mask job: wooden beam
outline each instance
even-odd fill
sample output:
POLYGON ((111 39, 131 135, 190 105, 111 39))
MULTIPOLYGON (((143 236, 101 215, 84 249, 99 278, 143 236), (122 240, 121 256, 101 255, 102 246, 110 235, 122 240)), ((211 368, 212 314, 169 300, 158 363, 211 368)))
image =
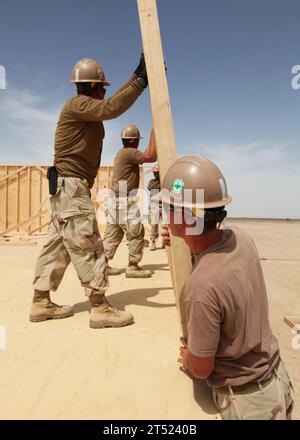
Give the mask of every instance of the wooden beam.
MULTIPOLYGON (((137 0, 143 45, 149 83, 149 88, 153 122, 154 129, 157 143, 157 151, 161 180, 163 178, 168 168, 177 159, 176 147, 167 81, 164 63, 164 59, 157 11, 156 0, 137 0)), ((172 275, 172 279, 177 306, 180 314, 180 319, 182 326, 183 336, 187 336, 186 325, 182 311, 181 298, 182 288, 192 269, 191 258, 191 252, 183 240, 172 236, 169 260, 172 275)))
POLYGON ((28 168, 28 166, 24 166, 18 169, 14 172, 10 174, 7 174, 8 166, 5 166, 6 171, 6 175, 0 179, 0 183, 1 183, 10 179, 17 176, 18 175, 24 170, 28 168))
POLYGON ((47 208, 46 210, 41 211, 34 215, 22 222, 18 224, 16 224, 1 232, 0 235, 0 236, 4 236, 10 232, 11 232, 16 229, 31 223, 34 220, 40 216, 41 216, 47 213, 48 212, 47 208))
POLYGON ((52 221, 50 220, 45 223, 34 229, 29 232, 29 235, 31 235, 36 232, 40 231, 47 226, 49 226, 50 222, 52 221))
POLYGON ((292 329, 298 334, 300 334, 300 317, 284 317, 284 322, 292 329))
MULTIPOLYGON (((44 205, 48 199, 48 195, 47 195, 42 202, 38 208, 38 209, 35 215, 31 216, 22 222, 14 225, 1 232, 0 231, 0 236, 3 236, 12 231, 26 225, 30 225, 32 222, 32 221, 36 219, 40 216, 42 216, 48 213, 49 212, 48 209, 44 209, 42 212, 42 209, 44 205)), ((29 233, 31 232, 30 230, 29 233)))
POLYGON ((40 166, 34 166, 34 168, 38 170, 46 177, 47 175, 47 170, 46 170, 40 166))

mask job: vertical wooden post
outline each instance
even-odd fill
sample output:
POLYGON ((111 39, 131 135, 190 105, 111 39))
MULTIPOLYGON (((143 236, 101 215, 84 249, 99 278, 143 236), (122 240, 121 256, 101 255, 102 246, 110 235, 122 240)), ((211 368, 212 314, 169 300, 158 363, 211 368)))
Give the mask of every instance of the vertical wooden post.
MULTIPOLYGON (((157 142, 157 151, 159 163, 160 175, 162 180, 170 165, 177 159, 174 130, 170 105, 168 87, 164 63, 164 59, 157 11, 156 0, 137 0, 143 45, 149 83, 149 87, 153 124, 157 142)), ((184 316, 181 311, 181 296, 182 288, 192 269, 191 260, 191 254, 189 249, 183 240, 172 236, 169 260, 171 267, 173 285, 178 309, 182 326, 183 335, 187 337, 186 324, 184 321, 184 316)))

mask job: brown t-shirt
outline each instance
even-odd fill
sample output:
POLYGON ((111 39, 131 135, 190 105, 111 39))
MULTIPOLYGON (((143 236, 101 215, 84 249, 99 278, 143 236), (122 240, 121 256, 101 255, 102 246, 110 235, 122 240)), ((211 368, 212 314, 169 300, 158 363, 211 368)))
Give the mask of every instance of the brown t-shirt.
POLYGON ((115 94, 108 99, 100 101, 84 95, 79 95, 68 100, 63 107, 57 126, 55 138, 55 149, 54 164, 60 173, 65 176, 84 178, 88 180, 90 186, 92 186, 100 164, 103 141, 105 133, 102 121, 112 119, 117 117, 127 110, 135 101, 142 92, 143 89, 134 74, 115 94))
POLYGON ((223 236, 220 242, 212 246, 197 256, 193 271, 184 288, 183 299, 188 328, 188 346, 191 353, 198 357, 208 357, 215 356, 215 368, 207 380, 210 386, 217 388, 226 385, 237 386, 256 380, 262 380, 267 379, 279 359, 279 347, 276 339, 273 335, 269 324, 267 294, 261 265, 254 242, 245 232, 238 228, 223 230, 223 236))
POLYGON ((115 158, 114 163, 112 185, 112 189, 118 196, 120 187, 119 184, 120 181, 127 181, 127 194, 131 191, 139 188, 139 184, 140 174, 139 165, 143 164, 145 159, 144 153, 135 148, 128 147, 120 149, 115 158))

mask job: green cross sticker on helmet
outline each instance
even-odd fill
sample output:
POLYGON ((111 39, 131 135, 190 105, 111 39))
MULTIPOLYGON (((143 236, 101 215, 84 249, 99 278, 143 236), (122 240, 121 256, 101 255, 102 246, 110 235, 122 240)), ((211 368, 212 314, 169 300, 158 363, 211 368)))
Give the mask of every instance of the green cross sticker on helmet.
POLYGON ((179 194, 183 192, 184 190, 184 181, 181 179, 176 179, 172 184, 172 189, 174 192, 179 194))
POLYGON ((212 162, 206 158, 195 156, 186 156, 178 159, 172 164, 165 174, 161 184, 161 196, 164 201, 169 204, 180 205, 189 208, 209 209, 223 207, 231 202, 232 198, 228 193, 225 178, 217 166, 212 162), (184 194, 184 200, 181 200, 184 194))

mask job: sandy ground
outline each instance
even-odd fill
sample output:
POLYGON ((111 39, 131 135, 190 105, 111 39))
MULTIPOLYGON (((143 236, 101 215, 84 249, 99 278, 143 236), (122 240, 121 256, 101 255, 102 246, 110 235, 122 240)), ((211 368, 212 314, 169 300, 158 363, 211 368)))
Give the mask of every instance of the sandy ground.
MULTIPOLYGON (((132 312, 135 317, 135 324, 126 328, 93 330, 88 327, 89 307, 73 268, 69 268, 58 293, 52 295, 57 303, 75 304, 75 316, 67 319, 34 324, 27 322, 32 293, 31 286, 33 270, 39 247, 29 242, 25 245, 0 245, 0 268, 1 290, 0 325, 5 327, 7 337, 6 350, 0 350, 0 419, 212 419, 219 418, 213 405, 209 390, 203 382, 198 380, 193 381, 180 370, 177 361, 180 332, 165 251, 152 252, 146 247, 143 265, 156 271, 152 278, 144 280, 127 280, 123 274, 117 277, 110 277, 111 285, 109 292, 110 301, 118 307, 132 312)), ((283 321, 283 316, 300 316, 300 222, 288 222, 228 221, 245 228, 255 240, 262 260, 269 296, 271 322, 275 333, 279 339, 283 356, 298 393, 294 414, 294 419, 300 419, 300 350, 293 349, 291 343, 294 336, 283 321)), ((123 242, 114 260, 114 264, 125 267, 127 258, 127 246, 123 242)))

